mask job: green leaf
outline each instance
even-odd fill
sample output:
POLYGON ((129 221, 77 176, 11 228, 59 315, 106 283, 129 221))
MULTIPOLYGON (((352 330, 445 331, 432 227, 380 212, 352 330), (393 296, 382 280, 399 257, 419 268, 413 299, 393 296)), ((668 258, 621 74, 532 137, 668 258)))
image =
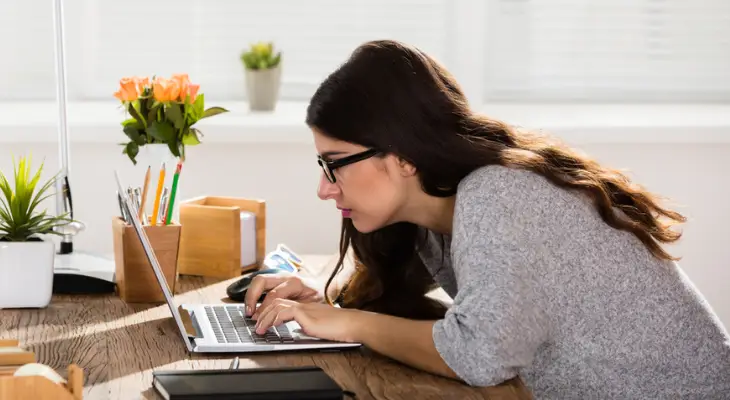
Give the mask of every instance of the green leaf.
POLYGON ((153 122, 157 120, 157 114, 158 110, 162 107, 161 103, 156 103, 151 106, 147 115, 147 122, 148 120, 147 126, 149 127, 152 123, 153 122))
POLYGON ((139 123, 136 118, 130 118, 125 120, 121 123, 123 127, 132 126, 139 130, 143 129, 144 126, 139 123))
POLYGON ((169 143, 175 140, 175 131, 168 121, 164 121, 162 122, 154 121, 147 130, 147 133, 160 142, 169 143))
POLYGON ((196 98, 191 111, 194 118, 193 123, 198 120, 202 117, 205 111, 204 108, 204 94, 200 93, 196 98))
POLYGON ((177 142, 171 141, 172 142, 168 142, 168 147, 173 155, 176 157, 180 157, 180 153, 179 149, 178 144, 177 142))
POLYGON ((201 119, 228 112, 228 110, 222 107, 211 107, 204 111, 203 115, 202 115, 201 119))
POLYGON ((139 152, 139 148, 137 144, 133 141, 128 143, 127 144, 123 153, 128 155, 132 161, 136 166, 136 157, 139 152))
POLYGON ((139 145, 143 145, 146 143, 146 139, 140 134, 139 130, 135 127, 130 125, 131 126, 126 126, 123 130, 126 135, 134 142, 139 145))
POLYGON ((173 103, 165 107, 165 114, 167 118, 171 121, 176 129, 180 129, 184 126, 185 120, 179 105, 173 103))
POLYGON ((57 216, 49 216, 46 210, 37 210, 40 205, 47 199, 56 194, 47 192, 53 187, 58 178, 58 174, 48 180, 38 189, 43 168, 43 162, 35 173, 31 172, 30 158, 21 157, 18 163, 13 158, 14 168, 14 188, 4 174, 0 173, 0 226, 0 237, 7 240, 16 241, 26 241, 31 237, 41 234, 61 234, 53 229, 72 221, 67 215, 57 216))
POLYGON ((200 140, 198 136, 199 131, 195 128, 191 128, 190 130, 184 133, 182 139, 182 143, 185 145, 196 145, 200 144, 200 140))
POLYGON ((133 117, 138 121, 141 126, 146 126, 146 123, 143 117, 139 114, 137 110, 134 106, 133 102, 129 104, 128 108, 129 114, 133 117))
POLYGON ((280 63, 281 58, 281 54, 280 52, 271 60, 270 64, 270 68, 272 68, 276 66, 280 63))

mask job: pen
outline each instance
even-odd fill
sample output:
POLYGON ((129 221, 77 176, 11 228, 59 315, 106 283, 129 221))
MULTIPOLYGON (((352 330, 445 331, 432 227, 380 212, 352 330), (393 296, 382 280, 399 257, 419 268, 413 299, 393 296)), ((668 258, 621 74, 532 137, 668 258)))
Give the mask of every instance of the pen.
MULTIPOLYGON (((134 213, 136 205, 134 200, 135 198, 133 190, 131 186, 130 185, 127 189, 127 194, 129 201, 129 203, 132 209, 130 212, 134 213)), ((128 215, 129 218, 132 215, 128 215)), ((131 223, 131 219, 129 222, 131 223)))
POLYGON ((239 362, 239 358, 237 357, 235 357, 230 366, 230 369, 238 369, 239 362))
POLYGON ((159 215, 158 219, 160 224, 164 224, 165 210, 167 205, 168 197, 168 188, 164 188, 163 191, 161 198, 159 210, 159 215))
POLYGON ((142 219, 144 215, 144 219, 143 223, 146 223, 147 219, 144 211, 148 192, 148 188, 150 177, 151 168, 149 165, 145 175, 144 183, 142 189, 140 204, 140 208, 138 212, 138 217, 142 219))
POLYGON ((139 187, 135 187, 137 188, 134 188, 134 199, 135 205, 137 208, 137 217, 144 226, 146 218, 146 213, 144 212, 141 200, 142 195, 139 187))
POLYGON ((122 218, 124 222, 128 223, 129 222, 127 219, 122 200, 121 194, 117 191, 116 192, 117 198, 119 206, 121 218, 122 218))
POLYGON ((180 174, 182 166, 182 161, 179 161, 177 164, 176 170, 173 176, 172 189, 171 187, 169 201, 167 207, 167 212, 164 224, 169 225, 172 219, 172 215, 174 206, 174 202, 180 174))
POLYGON ((160 204, 161 197, 164 185, 165 175, 165 169, 166 171, 165 163, 163 162, 160 169, 158 181, 154 203, 153 208, 153 213, 151 221, 151 225, 156 225, 157 223, 160 204))

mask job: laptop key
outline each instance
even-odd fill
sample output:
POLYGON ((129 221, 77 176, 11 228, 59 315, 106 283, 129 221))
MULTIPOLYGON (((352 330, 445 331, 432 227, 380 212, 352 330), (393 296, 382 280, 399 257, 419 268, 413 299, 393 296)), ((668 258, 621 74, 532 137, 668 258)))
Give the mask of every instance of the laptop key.
POLYGON ((291 333, 288 328, 285 324, 281 324, 275 328, 281 339, 283 343, 290 343, 294 342, 294 340, 291 333))
POLYGON ((251 343, 255 342, 248 330, 244 327, 236 330, 237 333, 242 344, 243 343, 251 343))

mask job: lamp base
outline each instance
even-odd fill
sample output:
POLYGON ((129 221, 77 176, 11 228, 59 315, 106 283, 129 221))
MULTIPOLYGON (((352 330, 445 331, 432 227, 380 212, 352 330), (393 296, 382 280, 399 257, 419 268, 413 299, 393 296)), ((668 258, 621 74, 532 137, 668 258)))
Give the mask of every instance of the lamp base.
POLYGON ((53 294, 82 294, 113 293, 115 290, 115 265, 113 259, 87 253, 79 252, 75 252, 67 254, 55 254, 54 271, 53 294))

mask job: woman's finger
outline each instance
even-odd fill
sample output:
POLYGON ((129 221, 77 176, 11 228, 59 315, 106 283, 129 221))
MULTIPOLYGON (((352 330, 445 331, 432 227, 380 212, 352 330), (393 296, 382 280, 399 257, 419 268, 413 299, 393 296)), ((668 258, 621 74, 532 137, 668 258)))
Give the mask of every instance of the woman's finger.
POLYGON ((246 316, 251 316, 256 309, 256 304, 258 299, 264 291, 272 289, 282 283, 287 279, 287 276, 282 276, 273 274, 271 275, 258 275, 254 277, 249 286, 244 300, 246 308, 246 316))
POLYGON ((291 306, 282 309, 276 313, 274 320, 271 322, 271 326, 278 326, 287 322, 295 319, 296 310, 297 306, 291 306))
POLYGON ((261 313, 258 320, 254 331, 258 334, 263 334, 272 326, 274 326, 274 323, 280 313, 288 309, 292 306, 281 301, 277 301, 276 303, 269 307, 261 313))
POLYGON ((251 317, 256 320, 261 312, 271 305, 276 299, 290 299, 297 296, 301 291, 301 285, 292 279, 288 279, 278 285, 270 290, 269 290, 264 299, 251 317))

